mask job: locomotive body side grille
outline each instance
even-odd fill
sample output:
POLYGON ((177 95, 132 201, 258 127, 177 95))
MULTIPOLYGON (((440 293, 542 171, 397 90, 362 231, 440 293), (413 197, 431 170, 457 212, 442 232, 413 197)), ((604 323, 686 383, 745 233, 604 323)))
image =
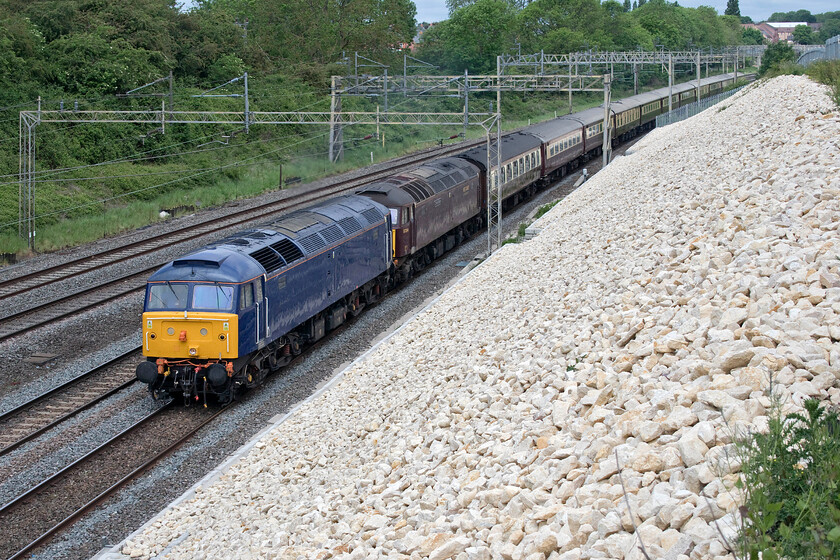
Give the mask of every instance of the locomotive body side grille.
POLYGON ((297 246, 291 241, 287 239, 283 239, 269 246, 281 255, 284 260, 289 264, 302 258, 303 254, 297 246))
POLYGON ((271 247, 264 247, 251 253, 249 255, 262 265, 266 272, 269 273, 283 267, 285 263, 278 253, 274 251, 271 247))

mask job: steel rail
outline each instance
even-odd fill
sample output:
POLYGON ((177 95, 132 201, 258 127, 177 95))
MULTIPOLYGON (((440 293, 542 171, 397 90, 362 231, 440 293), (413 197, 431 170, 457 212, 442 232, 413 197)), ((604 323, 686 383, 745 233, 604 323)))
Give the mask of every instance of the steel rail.
MULTIPOLYGON (((225 411, 224 407, 216 411, 197 425, 189 429, 188 432, 122 477, 116 482, 64 518, 13 554, 8 560, 20 558, 69 525, 128 483, 135 479, 159 461, 183 445, 201 429, 225 411)), ((123 440, 160 415, 173 409, 174 405, 170 404, 159 409, 123 431, 84 456, 75 461, 39 484, 0 508, 0 519, 6 517, 27 501, 79 468, 119 441, 123 440)))
MULTIPOLYGON (((72 388, 107 368, 111 367, 128 358, 139 351, 142 347, 137 347, 91 369, 58 386, 53 388, 30 400, 0 415, 0 424, 4 431, 9 429, 6 425, 17 416, 23 415, 29 410, 46 400, 72 388)), ((0 456, 4 455, 23 444, 48 431, 63 422, 81 412, 88 409, 114 394, 134 384, 137 379, 132 379, 96 396, 70 411, 61 415, 47 424, 31 432, 0 449, 0 456)))

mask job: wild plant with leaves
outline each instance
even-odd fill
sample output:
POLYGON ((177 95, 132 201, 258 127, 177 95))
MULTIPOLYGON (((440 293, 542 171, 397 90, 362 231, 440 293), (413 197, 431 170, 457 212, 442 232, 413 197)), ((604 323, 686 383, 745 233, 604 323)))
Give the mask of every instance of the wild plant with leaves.
POLYGON ((743 559, 758 560, 836 558, 840 557, 840 433, 840 420, 836 411, 821 406, 819 400, 811 399, 804 402, 805 414, 793 413, 783 418, 777 402, 770 417, 768 433, 754 433, 738 443, 742 461, 742 479, 735 485, 745 493, 745 502, 739 509, 742 525, 738 552, 743 559))

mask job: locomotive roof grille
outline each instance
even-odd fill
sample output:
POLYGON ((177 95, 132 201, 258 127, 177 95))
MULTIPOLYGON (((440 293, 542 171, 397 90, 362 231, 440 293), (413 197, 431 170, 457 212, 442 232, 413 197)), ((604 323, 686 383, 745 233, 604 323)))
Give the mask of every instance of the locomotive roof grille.
POLYGON ((269 246, 268 246, 251 253, 250 256, 256 260, 265 270, 268 273, 283 267, 285 263, 281 257, 269 246))
POLYGON ((320 232, 321 236, 326 240, 327 244, 333 244, 341 240, 344 236, 344 234, 339 227, 335 225, 331 225, 320 232))
POLYGON ((291 240, 283 239, 269 246, 278 253, 285 260, 288 265, 304 257, 303 254, 299 248, 291 240))
POLYGON ((369 209, 365 210, 362 214, 369 223, 370 225, 374 225, 380 222, 383 218, 382 214, 373 208, 369 209))
POLYGON ((362 229, 360 224, 355 218, 351 217, 347 217, 339 220, 338 224, 341 228, 347 234, 351 234, 361 230, 362 229))
POLYGON ((312 253, 322 248, 326 245, 323 239, 319 234, 315 233, 310 235, 303 238, 299 241, 301 245, 307 253, 312 253))

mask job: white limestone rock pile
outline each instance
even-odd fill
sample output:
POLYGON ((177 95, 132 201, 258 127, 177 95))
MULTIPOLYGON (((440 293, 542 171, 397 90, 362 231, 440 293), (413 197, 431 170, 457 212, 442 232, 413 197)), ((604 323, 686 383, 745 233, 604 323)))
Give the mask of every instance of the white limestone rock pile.
POLYGON ((766 426, 771 375, 786 411, 797 409, 809 395, 840 405, 840 237, 840 121, 823 88, 801 77, 782 77, 753 88, 684 123, 649 137, 643 148, 607 167, 546 215, 541 235, 527 243, 503 248, 324 394, 276 429, 216 483, 167 513, 122 549, 129 556, 147 558, 187 535, 169 550, 169 558, 394 558, 539 560, 640 557, 639 537, 654 559, 729 558, 716 526, 731 536, 737 498, 732 486, 739 470, 732 446, 733 431, 766 426))

